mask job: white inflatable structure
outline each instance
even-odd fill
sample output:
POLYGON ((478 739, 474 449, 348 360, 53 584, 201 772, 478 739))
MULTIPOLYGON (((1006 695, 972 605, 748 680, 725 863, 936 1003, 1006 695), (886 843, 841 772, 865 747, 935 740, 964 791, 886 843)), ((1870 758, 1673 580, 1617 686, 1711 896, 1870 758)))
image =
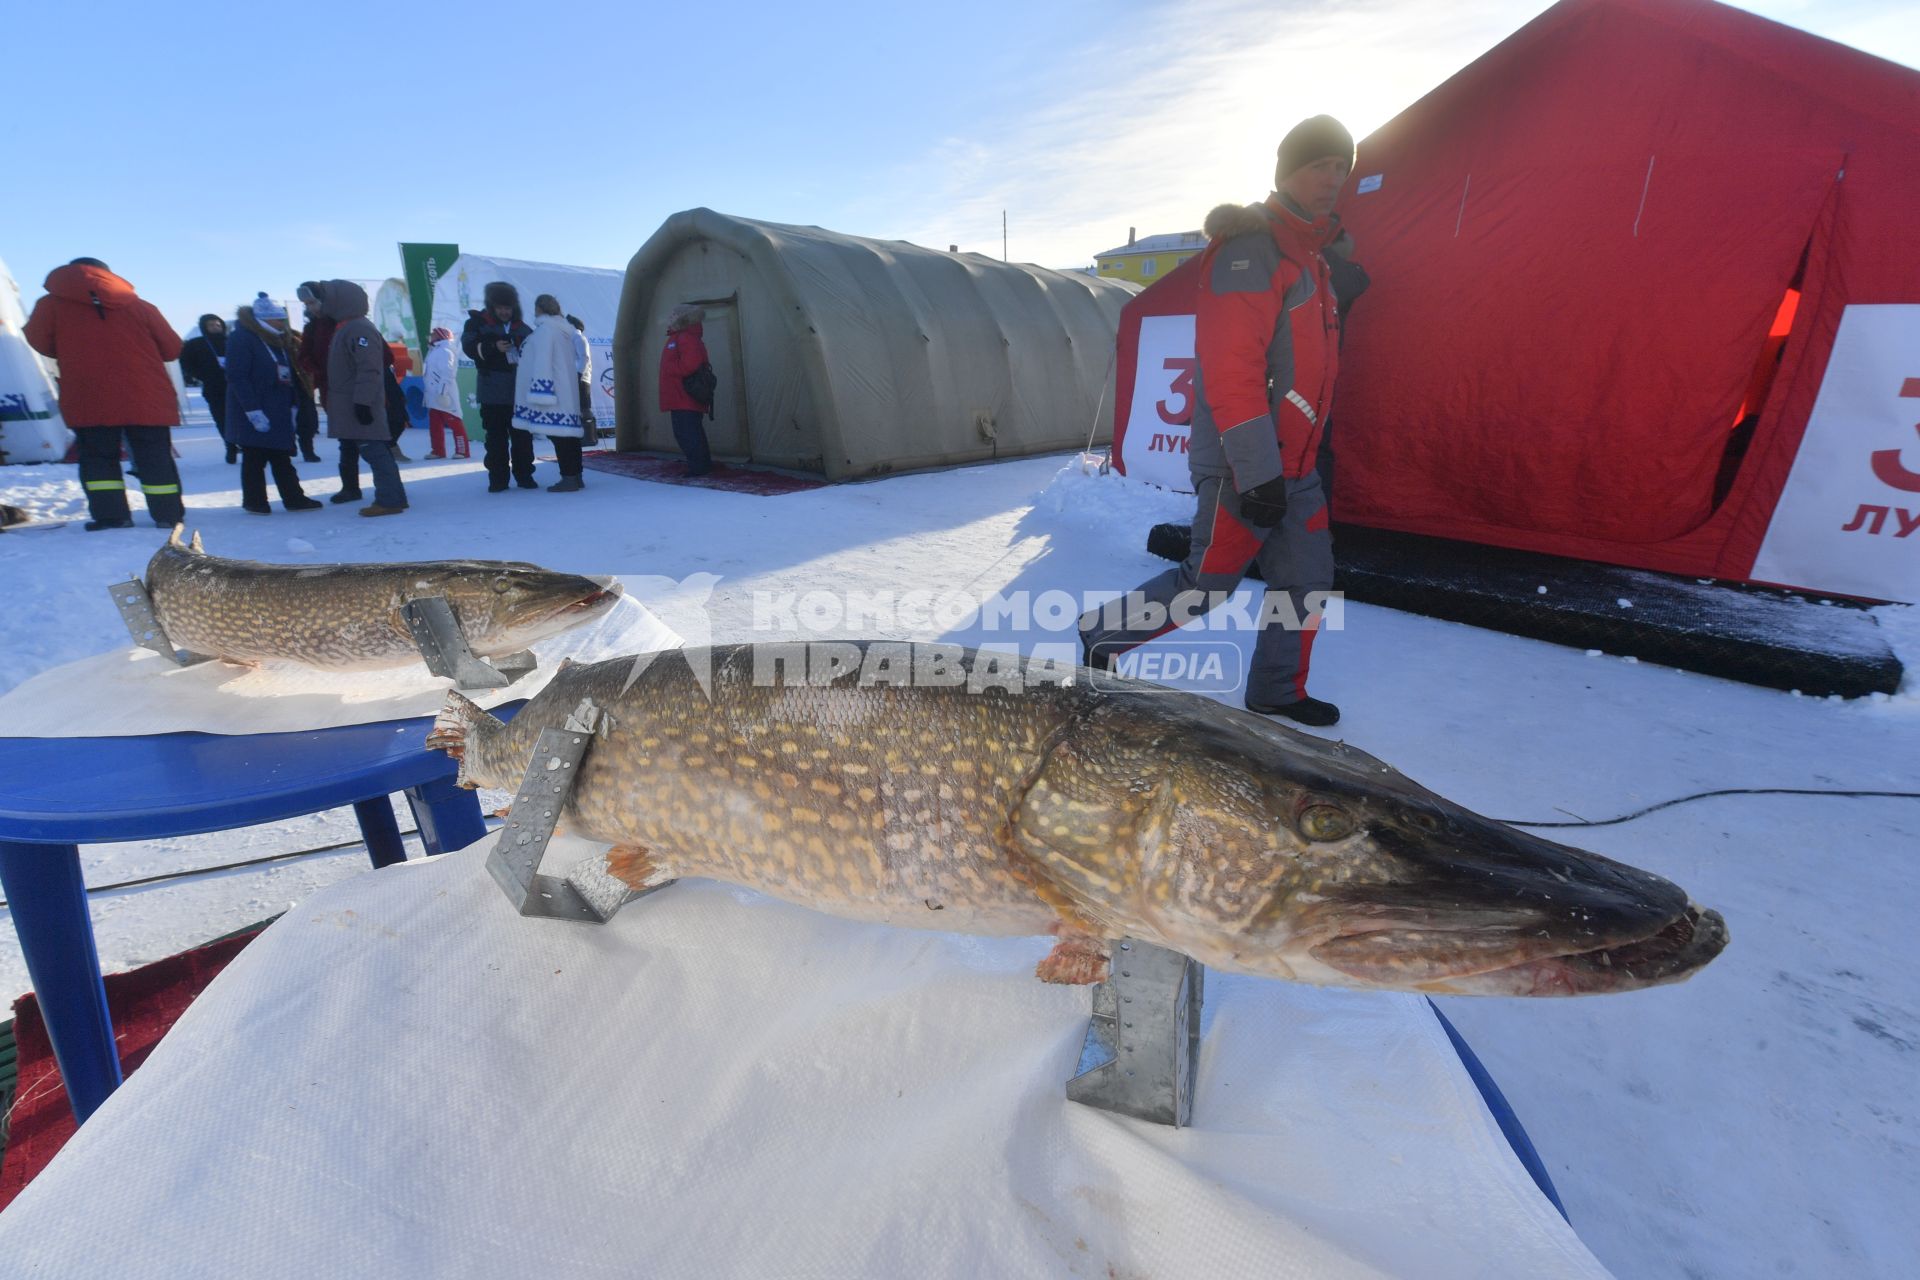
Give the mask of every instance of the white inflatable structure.
POLYGON ((5 265, 0 261, 0 464, 61 461, 74 439, 62 420, 48 367, 24 340, 23 328, 27 317, 19 287, 5 265))

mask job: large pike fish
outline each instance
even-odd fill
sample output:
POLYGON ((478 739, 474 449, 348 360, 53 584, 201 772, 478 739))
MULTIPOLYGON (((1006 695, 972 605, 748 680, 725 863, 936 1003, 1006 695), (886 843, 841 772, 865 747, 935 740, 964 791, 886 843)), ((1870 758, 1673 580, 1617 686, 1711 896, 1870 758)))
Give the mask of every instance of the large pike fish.
POLYGON ((401 610, 409 600, 441 595, 449 602, 474 653, 483 657, 507 655, 606 613, 622 591, 617 581, 548 571, 530 563, 468 560, 355 564, 289 565, 227 559, 205 553, 197 533, 189 545, 178 527, 147 566, 146 585, 159 621, 174 644, 191 652, 243 664, 294 662, 325 670, 348 671, 396 667, 422 661, 401 610))
POLYGON ((1660 877, 1481 818, 1423 788, 1368 754, 1190 694, 1066 667, 1065 671, 956 648, 872 641, 839 645, 739 646, 566 666, 507 724, 453 692, 427 741, 459 759, 462 785, 517 789, 537 737, 589 698, 608 720, 580 767, 565 820, 570 832, 613 845, 607 870, 638 889, 681 875, 716 877, 836 915, 959 932, 1058 937, 1037 973, 1049 981, 1099 981, 1115 939, 1138 937, 1221 969, 1320 984, 1458 994, 1541 996, 1625 991, 1684 979, 1727 944, 1724 920, 1660 877))

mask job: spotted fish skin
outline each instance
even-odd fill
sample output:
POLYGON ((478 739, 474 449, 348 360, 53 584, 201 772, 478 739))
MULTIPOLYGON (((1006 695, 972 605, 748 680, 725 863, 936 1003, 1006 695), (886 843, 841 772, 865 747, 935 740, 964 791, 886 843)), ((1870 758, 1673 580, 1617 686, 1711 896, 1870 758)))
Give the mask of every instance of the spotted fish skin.
POLYGON ((228 559, 204 553, 197 535, 189 545, 178 528, 147 565, 146 584, 156 615, 172 642, 187 651, 238 663, 291 662, 323 670, 348 672, 406 666, 422 661, 401 610, 410 599, 446 597, 476 655, 502 656, 598 617, 610 609, 622 590, 614 580, 552 572, 528 563, 487 561, 290 565, 228 559))
POLYGON ((563 821, 571 832, 615 846, 607 869, 639 888, 684 875, 718 878, 839 916, 957 932, 1060 937, 1039 973, 1055 981, 1097 981, 1111 942, 1129 936, 1177 950, 1219 969, 1350 987, 1534 995, 1623 990, 1680 979, 1706 963, 1725 943, 1724 924, 1659 877, 1504 827, 1449 804, 1367 754, 1195 696, 1125 679, 1091 685, 1086 670, 1018 663, 1016 689, 979 674, 1008 660, 950 646, 844 642, 849 662, 825 672, 768 656, 800 646, 728 646, 561 667, 544 690, 505 724, 453 693, 426 742, 459 758, 462 785, 517 789, 537 739, 589 699, 606 719, 580 767, 563 821), (960 680, 875 682, 875 671, 911 669, 929 649, 948 654, 960 680), (1633 962, 1616 969, 1609 948, 1633 962))

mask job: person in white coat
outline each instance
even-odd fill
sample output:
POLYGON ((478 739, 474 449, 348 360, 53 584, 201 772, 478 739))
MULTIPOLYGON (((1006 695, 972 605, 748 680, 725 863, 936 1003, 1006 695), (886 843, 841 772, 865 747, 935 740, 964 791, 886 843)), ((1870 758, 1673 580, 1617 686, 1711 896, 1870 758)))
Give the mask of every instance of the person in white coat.
POLYGON ((573 492, 583 489, 581 454, 584 426, 578 395, 578 382, 589 375, 590 356, 584 343, 565 319, 559 303, 552 295, 541 294, 535 301, 535 321, 531 335, 523 343, 517 368, 512 427, 548 437, 556 451, 560 473, 560 482, 547 487, 550 492, 573 492))
POLYGON ((430 345, 423 359, 426 404, 429 416, 431 448, 427 458, 444 458, 446 438, 450 432, 454 458, 470 457, 470 446, 464 427, 457 376, 457 355, 451 329, 436 326, 430 332, 430 345))

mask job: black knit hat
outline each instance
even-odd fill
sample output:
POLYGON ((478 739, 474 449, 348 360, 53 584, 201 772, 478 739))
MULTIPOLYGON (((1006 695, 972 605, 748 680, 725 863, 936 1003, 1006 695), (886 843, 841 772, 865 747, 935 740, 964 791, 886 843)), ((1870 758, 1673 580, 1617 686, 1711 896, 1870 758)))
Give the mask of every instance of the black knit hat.
POLYGON ((1334 156, 1346 159, 1350 170, 1356 158, 1355 142, 1348 130, 1330 115, 1319 115, 1302 121, 1286 134, 1278 149, 1278 161, 1275 173, 1275 188, 1281 186, 1287 177, 1301 168, 1323 158, 1334 156))

